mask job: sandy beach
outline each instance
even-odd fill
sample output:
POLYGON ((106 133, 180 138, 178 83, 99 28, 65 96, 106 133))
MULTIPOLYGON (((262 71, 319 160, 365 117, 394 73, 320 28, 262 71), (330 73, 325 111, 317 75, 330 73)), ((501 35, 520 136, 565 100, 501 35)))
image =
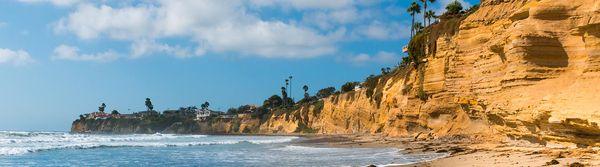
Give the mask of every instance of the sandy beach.
POLYGON ((448 156, 427 162, 423 162, 414 164, 398 165, 399 166, 430 166, 434 167, 441 166, 525 166, 600 166, 600 149, 596 148, 571 148, 542 146, 535 144, 520 142, 493 142, 460 137, 428 140, 417 140, 410 138, 387 137, 375 135, 309 135, 297 143, 301 145, 324 147, 393 147, 401 149, 403 154, 436 153, 447 153, 448 156))

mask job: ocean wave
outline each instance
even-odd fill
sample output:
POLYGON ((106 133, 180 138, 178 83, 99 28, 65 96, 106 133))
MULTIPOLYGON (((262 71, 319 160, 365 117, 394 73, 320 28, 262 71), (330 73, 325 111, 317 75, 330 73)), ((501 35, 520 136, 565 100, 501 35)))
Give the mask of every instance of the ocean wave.
POLYGON ((279 148, 275 148, 272 150, 285 151, 294 151, 311 152, 319 152, 332 151, 341 150, 344 148, 327 148, 315 147, 299 146, 293 145, 289 145, 284 147, 279 148))
POLYGON ((67 142, 108 142, 131 141, 153 141, 171 139, 175 139, 188 138, 195 139, 208 137, 205 135, 186 135, 164 134, 157 134, 147 135, 143 134, 125 135, 98 135, 80 134, 58 133, 39 133, 41 132, 31 133, 27 132, 19 133, 12 132, 10 133, 5 133, 4 135, 0 135, 0 144, 4 144, 35 143, 44 143, 67 142))
POLYGON ((0 156, 13 155, 20 155, 28 153, 51 150, 62 149, 89 149, 111 147, 177 147, 194 146, 213 145, 236 144, 244 143, 257 144, 268 144, 289 142, 299 137, 256 136, 218 136, 196 135, 157 134, 110 135, 71 134, 68 133, 58 132, 12 132, 0 131, 0 156))

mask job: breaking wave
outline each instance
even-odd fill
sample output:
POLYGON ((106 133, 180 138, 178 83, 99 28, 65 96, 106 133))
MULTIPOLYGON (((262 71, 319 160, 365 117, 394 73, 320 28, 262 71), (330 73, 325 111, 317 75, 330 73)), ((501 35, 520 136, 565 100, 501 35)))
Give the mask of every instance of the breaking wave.
POLYGON ((235 144, 245 143, 256 144, 265 144, 289 142, 299 137, 281 136, 218 136, 196 135, 157 134, 142 134, 120 135, 106 135, 84 134, 73 134, 62 132, 26 132, 0 131, 0 156, 20 155, 28 153, 50 150, 63 149, 88 149, 110 147, 180 147, 193 146, 212 145, 235 144))

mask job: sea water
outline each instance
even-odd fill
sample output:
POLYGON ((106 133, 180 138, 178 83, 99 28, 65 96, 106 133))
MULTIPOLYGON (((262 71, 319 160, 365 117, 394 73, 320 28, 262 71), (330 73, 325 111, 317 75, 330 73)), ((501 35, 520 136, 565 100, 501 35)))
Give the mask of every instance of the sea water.
POLYGON ((229 166, 233 167, 244 166, 364 166, 372 164, 382 165, 391 164, 406 164, 430 160, 444 155, 441 154, 427 154, 405 155, 395 148, 330 148, 301 146, 294 142, 303 138, 288 136, 233 136, 199 135, 153 134, 111 135, 81 134, 72 134, 64 132, 26 132, 0 131, 0 166, 229 166))

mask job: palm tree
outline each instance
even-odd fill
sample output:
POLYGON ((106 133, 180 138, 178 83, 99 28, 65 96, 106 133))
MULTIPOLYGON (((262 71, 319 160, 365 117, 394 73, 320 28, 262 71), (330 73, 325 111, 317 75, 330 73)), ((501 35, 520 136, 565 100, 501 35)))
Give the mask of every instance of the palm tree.
POLYGON ((307 99, 309 98, 308 89, 310 88, 306 85, 303 86, 304 94, 304 98, 307 99))
POLYGON ((293 77, 291 76, 287 77, 289 78, 289 88, 288 92, 289 90, 289 95, 292 100, 293 100, 292 87, 292 81, 293 77))
POLYGON ((207 110, 210 105, 210 103, 206 101, 206 103, 205 101, 202 105, 201 103, 201 109, 203 110, 207 110))
POLYGON ((428 1, 432 3, 433 3, 437 0, 420 0, 423 4, 423 9, 424 13, 423 18, 423 23, 425 23, 427 18, 428 17, 424 14, 426 14, 428 5, 427 4, 428 1))
POLYGON ((411 39, 415 32, 414 26, 415 22, 415 16, 417 13, 421 13, 421 9, 420 5, 416 2, 414 2, 408 7, 407 12, 412 16, 411 33, 411 39))
POLYGON ((422 31, 424 27, 423 26, 420 22, 417 22, 413 24, 413 27, 415 28, 413 28, 415 32, 415 34, 422 31))
POLYGON ((287 96, 287 91, 286 87, 281 87, 281 90, 283 102, 284 105, 288 105, 286 104, 287 100, 288 96, 287 98, 288 94, 287 96))
POLYGON ((147 108, 148 111, 153 111, 153 105, 150 98, 146 98, 145 104, 147 108))
POLYGON ((106 107, 105 103, 101 103, 101 105, 100 105, 98 110, 100 111, 98 112, 104 113, 106 107))
POLYGON ((289 82, 290 80, 289 79, 285 79, 285 91, 288 92, 289 88, 289 82))
POLYGON ((430 10, 426 12, 425 11, 424 15, 427 19, 427 24, 428 26, 431 25, 431 20, 432 18, 436 18, 438 16, 436 16, 434 11, 430 10))

